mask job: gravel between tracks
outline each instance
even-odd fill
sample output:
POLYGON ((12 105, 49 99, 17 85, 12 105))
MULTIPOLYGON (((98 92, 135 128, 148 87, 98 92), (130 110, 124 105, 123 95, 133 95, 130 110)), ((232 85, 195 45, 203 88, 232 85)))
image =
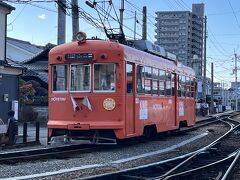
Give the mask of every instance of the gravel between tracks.
POLYGON ((80 177, 84 177, 92 175, 101 174, 99 173, 109 172, 142 165, 155 162, 166 159, 172 158, 198 149, 208 144, 215 139, 222 135, 228 129, 225 125, 221 124, 217 124, 206 127, 203 127, 197 130, 188 133, 184 135, 161 137, 159 140, 131 145, 131 146, 115 148, 106 150, 89 153, 80 154, 70 158, 60 159, 55 159, 41 160, 29 162, 24 162, 13 164, 1 164, 0 167, 1 171, 0 174, 0 178, 14 177, 18 176, 22 176, 47 172, 57 171, 63 169, 68 169, 82 166, 87 165, 98 164, 102 164, 105 166, 96 168, 85 169, 75 172, 67 173, 53 177, 38 178, 41 179, 70 179, 80 177), (204 133, 208 131, 208 135, 202 138, 168 152, 163 153, 142 158, 123 163, 116 164, 111 162, 121 159, 139 155, 146 153, 152 152, 167 148, 194 137, 204 133))

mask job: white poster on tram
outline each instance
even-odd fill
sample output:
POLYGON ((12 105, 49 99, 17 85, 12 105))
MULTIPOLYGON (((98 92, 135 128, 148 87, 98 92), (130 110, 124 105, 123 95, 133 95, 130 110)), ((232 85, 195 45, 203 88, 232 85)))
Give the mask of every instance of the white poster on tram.
POLYGON ((179 116, 184 116, 184 102, 179 102, 179 116))
POLYGON ((148 119, 148 104, 146 100, 140 100, 140 105, 139 114, 140 112, 139 116, 140 120, 143 120, 148 119))

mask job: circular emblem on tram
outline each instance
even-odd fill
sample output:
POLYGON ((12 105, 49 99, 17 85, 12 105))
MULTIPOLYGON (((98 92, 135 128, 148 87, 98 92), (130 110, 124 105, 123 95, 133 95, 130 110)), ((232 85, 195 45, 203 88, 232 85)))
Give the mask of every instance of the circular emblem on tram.
POLYGON ((104 109, 109 110, 113 110, 114 109, 116 104, 114 99, 110 98, 106 98, 103 102, 103 105, 104 109))

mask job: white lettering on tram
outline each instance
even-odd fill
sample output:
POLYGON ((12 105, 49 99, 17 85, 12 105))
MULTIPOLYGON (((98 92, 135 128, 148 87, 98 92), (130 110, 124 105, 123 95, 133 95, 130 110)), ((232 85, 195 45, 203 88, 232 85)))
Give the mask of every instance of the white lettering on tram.
POLYGON ((163 109, 163 105, 161 104, 153 104, 153 110, 155 110, 155 111, 163 109))
POLYGON ((57 102, 55 101, 59 102, 66 101, 66 98, 64 97, 54 97, 50 98, 50 101, 52 101, 57 102))

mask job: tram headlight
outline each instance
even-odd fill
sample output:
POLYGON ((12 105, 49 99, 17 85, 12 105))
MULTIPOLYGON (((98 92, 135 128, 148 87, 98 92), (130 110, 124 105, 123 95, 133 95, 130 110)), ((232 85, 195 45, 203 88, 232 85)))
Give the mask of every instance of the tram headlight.
POLYGON ((76 38, 79 43, 83 43, 86 42, 86 36, 87 38, 86 33, 82 32, 78 32, 76 35, 76 38))

